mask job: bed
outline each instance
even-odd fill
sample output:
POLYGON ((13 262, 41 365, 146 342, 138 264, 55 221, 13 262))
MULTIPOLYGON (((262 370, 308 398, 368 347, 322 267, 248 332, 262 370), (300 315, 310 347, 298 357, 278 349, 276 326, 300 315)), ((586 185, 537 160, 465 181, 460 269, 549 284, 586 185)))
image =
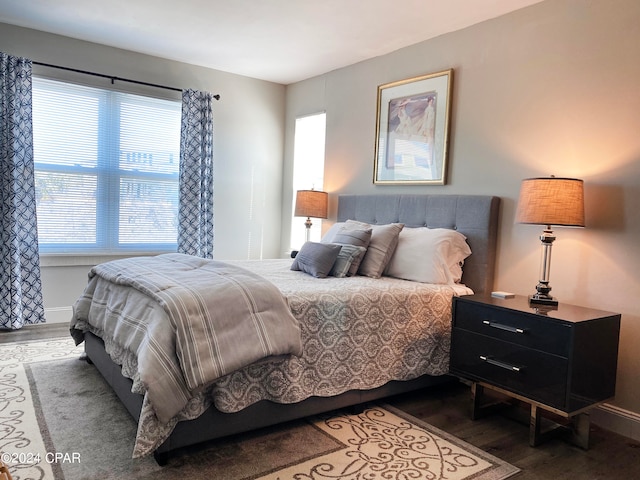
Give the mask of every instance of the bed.
MULTIPOLYGON (((361 222, 374 228, 401 224, 408 233, 424 228, 453 230, 464 236, 472 252, 464 261, 460 284, 433 285, 383 275, 379 279, 361 275, 319 278, 302 271, 291 271, 292 260, 229 262, 231 268, 247 269, 280 291, 294 319, 298 320, 302 340, 300 346, 279 346, 266 357, 228 371, 213 381, 190 384, 190 375, 184 374, 190 386, 196 385, 182 408, 156 413, 148 380, 141 382, 137 354, 145 340, 124 345, 114 331, 127 328, 138 307, 129 312, 120 326, 112 327, 104 320, 108 296, 101 301, 85 293, 76 305, 71 331, 77 342, 84 341, 87 358, 98 369, 139 425, 133 456, 152 454, 163 465, 176 450, 210 440, 434 385, 447 381, 452 296, 488 292, 493 288, 499 208, 499 198, 491 196, 461 195, 339 195, 336 224, 361 222), (425 318, 429 318, 430 326, 425 328, 425 318)), ((290 333, 286 325, 275 337, 281 339, 290 333)), ((126 305, 139 305, 134 293, 126 305)), ((171 395, 160 391, 155 398, 171 395)))

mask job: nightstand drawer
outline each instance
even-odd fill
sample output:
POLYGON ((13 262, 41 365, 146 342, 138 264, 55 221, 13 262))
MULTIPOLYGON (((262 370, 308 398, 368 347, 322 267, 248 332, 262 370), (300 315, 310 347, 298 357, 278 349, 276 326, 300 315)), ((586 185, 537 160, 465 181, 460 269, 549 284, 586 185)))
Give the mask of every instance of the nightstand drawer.
POLYGON ((561 409, 566 407, 566 381, 568 370, 568 363, 567 359, 493 338, 463 330, 455 329, 451 351, 451 373, 461 375, 472 380, 486 382, 525 396, 541 403, 561 409))
POLYGON ((508 342, 549 353, 565 357, 569 355, 571 330, 570 326, 561 322, 548 320, 538 315, 533 315, 506 310, 474 303, 459 301, 456 304, 454 327, 488 336, 508 342))

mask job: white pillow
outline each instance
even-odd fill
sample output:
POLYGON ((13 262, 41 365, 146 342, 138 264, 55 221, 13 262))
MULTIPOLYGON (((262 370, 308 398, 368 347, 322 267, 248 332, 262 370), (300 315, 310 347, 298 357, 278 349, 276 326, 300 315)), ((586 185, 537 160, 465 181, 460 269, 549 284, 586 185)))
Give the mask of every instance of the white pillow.
POLYGON ((420 228, 405 228, 400 233, 397 246, 384 274, 393 277, 425 283, 442 284, 452 284, 461 282, 463 261, 472 253, 466 241, 466 237, 457 231, 448 229, 419 227, 420 228))

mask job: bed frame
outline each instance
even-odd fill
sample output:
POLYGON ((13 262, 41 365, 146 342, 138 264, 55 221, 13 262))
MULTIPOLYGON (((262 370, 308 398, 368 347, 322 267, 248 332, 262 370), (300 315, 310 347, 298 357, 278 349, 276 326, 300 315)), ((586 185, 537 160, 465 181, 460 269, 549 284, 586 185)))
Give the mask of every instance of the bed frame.
MULTIPOLYGON (((455 229, 465 235, 473 253, 465 262, 462 281, 477 293, 491 292, 494 276, 500 198, 491 196, 453 195, 339 195, 337 222, 352 219, 374 224, 404 223, 406 227, 422 227, 455 229)), ((197 419, 179 422, 170 436, 153 454, 160 465, 166 464, 172 451, 215 439, 366 402, 439 384, 452 379, 446 375, 437 377, 425 375, 410 381, 394 381, 376 389, 363 391, 357 390, 329 398, 313 397, 295 404, 285 405, 267 401, 261 401, 239 412, 230 414, 221 412, 212 407, 197 419)), ((113 389, 132 416, 138 421, 142 405, 142 395, 131 393, 132 381, 121 374, 120 366, 114 363, 106 352, 102 340, 93 334, 85 333, 85 350, 89 361, 93 363, 113 389)))

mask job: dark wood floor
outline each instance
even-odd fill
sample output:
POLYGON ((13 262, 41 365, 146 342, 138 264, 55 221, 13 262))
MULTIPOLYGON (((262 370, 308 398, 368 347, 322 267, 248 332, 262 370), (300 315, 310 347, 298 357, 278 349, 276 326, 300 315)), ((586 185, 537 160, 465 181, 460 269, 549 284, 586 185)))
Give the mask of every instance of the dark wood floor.
MULTIPOLYGON (((388 403, 489 453, 520 468, 521 472, 512 478, 520 480, 548 480, 575 479, 631 480, 640 479, 640 443, 591 425, 591 448, 586 451, 571 445, 560 439, 553 439, 533 449, 528 443, 528 427, 501 414, 495 414, 473 422, 469 417, 470 390, 468 386, 456 381, 448 385, 391 398, 388 403)), ((52 337, 67 336, 68 324, 53 324, 26 327, 18 331, 0 331, 0 343, 35 340, 52 337)))
POLYGON ((389 403, 396 407, 486 451, 522 470, 515 478, 519 480, 548 479, 605 479, 609 480, 620 479, 630 480, 640 479, 640 443, 592 425, 590 435, 590 449, 586 451, 571 445, 559 438, 550 440, 535 448, 529 446, 529 427, 499 413, 474 421, 469 418, 470 400, 470 388, 462 383, 455 382, 449 385, 393 398, 389 403))
POLYGON ((0 330, 0 344, 11 342, 20 342, 34 340, 39 340, 47 338, 60 337, 69 335, 69 323, 56 323, 54 324, 49 324, 29 325, 17 330, 0 330))

